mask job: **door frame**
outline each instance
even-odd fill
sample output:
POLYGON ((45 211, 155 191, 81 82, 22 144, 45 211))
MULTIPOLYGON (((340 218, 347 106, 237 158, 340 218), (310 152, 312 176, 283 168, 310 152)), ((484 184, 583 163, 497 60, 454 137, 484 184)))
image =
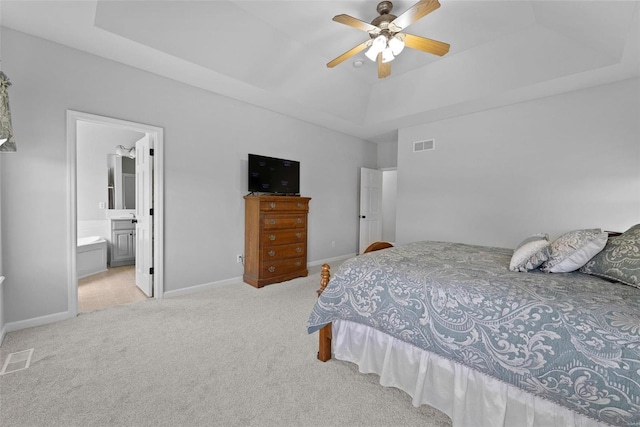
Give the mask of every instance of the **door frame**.
POLYGON ((163 226, 164 208, 163 194, 164 186, 163 178, 164 174, 163 165, 164 146, 163 141, 163 128, 119 119, 71 110, 66 110, 67 126, 67 170, 68 198, 67 229, 68 275, 69 279, 68 288, 68 308, 70 316, 76 316, 78 312, 77 245, 77 125, 80 121, 123 128, 149 134, 154 144, 153 167, 153 196, 154 200, 153 231, 153 286, 154 298, 159 299, 163 298, 164 288, 164 230, 163 226))

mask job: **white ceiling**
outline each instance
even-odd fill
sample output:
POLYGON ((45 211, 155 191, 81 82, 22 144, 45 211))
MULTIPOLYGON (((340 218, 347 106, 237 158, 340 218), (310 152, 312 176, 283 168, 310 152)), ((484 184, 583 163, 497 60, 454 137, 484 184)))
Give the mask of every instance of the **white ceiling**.
MULTIPOLYGON (((392 76, 378 80, 376 68, 362 53, 330 70, 325 63, 369 38, 367 33, 332 21, 332 16, 344 13, 368 22, 376 16, 376 0, 328 1, 296 0, 122 1, 23 1, 1 0, 0 9, 1 25, 110 59, 374 142, 394 142, 399 128, 640 75, 640 2, 635 0, 611 1, 544 0, 530 1, 440 0, 441 7, 406 29, 410 33, 450 43, 450 52, 442 58, 406 48, 392 63, 392 76), (361 68, 353 67, 353 58, 365 61, 361 68)), ((395 1, 393 13, 398 15, 418 1, 395 1)))

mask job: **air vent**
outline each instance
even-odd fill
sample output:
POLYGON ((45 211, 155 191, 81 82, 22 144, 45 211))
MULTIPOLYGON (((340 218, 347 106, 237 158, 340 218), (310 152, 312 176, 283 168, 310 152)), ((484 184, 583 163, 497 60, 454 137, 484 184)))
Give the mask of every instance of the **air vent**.
POLYGON ((433 139, 429 139, 431 140, 427 140, 414 142, 413 147, 413 151, 416 152, 432 150, 435 148, 435 140, 433 139))
POLYGON ((14 353, 9 354, 1 370, 0 371, 0 375, 3 375, 21 370, 29 368, 34 350, 32 347, 32 349, 21 351, 14 353))

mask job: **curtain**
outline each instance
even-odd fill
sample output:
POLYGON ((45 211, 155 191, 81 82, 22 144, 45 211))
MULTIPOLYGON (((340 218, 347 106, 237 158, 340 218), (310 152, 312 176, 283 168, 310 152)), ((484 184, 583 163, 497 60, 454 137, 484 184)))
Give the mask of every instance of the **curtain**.
POLYGON ((13 134, 9 104, 8 92, 8 88, 11 84, 7 76, 0 70, 0 141, 6 140, 0 146, 0 152, 16 152, 16 146, 13 134))

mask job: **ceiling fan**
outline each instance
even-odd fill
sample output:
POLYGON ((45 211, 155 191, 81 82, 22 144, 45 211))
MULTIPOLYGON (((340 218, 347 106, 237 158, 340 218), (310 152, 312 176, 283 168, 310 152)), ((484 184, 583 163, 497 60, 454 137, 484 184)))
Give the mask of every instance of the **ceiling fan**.
POLYGON ((391 72, 391 61, 402 51, 405 46, 429 53, 442 56, 449 51, 450 45, 446 43, 410 34, 403 31, 408 26, 440 7, 438 0, 421 0, 397 17, 391 13, 393 6, 392 1, 381 1, 377 6, 378 15, 370 24, 345 14, 337 15, 332 20, 369 33, 370 39, 358 45, 327 63, 327 67, 332 68, 362 51, 368 49, 365 55, 370 59, 377 62, 378 68, 378 77, 383 78, 389 76, 391 72))

